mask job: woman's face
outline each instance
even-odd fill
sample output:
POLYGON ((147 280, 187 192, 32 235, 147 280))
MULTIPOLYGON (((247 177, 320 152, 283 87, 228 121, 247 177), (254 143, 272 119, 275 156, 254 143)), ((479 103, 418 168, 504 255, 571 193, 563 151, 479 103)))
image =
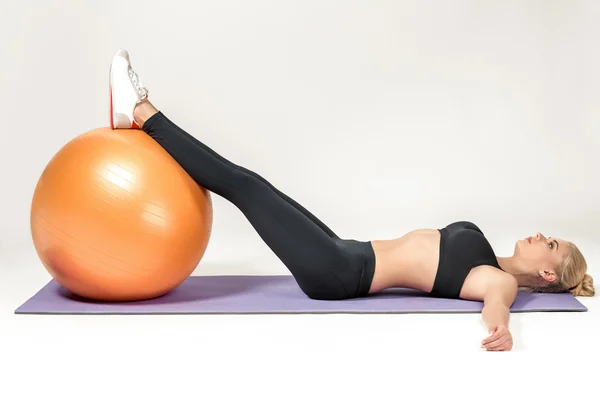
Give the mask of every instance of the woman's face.
POLYGON ((561 239, 551 237, 547 238, 539 232, 537 234, 518 241, 515 246, 515 257, 519 260, 521 265, 523 266, 533 274, 539 275, 548 282, 552 282, 557 279, 556 268, 568 252, 569 243, 561 239))

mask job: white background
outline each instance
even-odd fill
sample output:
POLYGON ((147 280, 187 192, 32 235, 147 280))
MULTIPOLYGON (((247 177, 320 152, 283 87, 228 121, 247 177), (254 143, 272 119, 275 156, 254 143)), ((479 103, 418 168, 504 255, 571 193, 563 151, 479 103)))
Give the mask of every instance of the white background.
MULTIPOLYGON (((227 158, 255 170, 312 211, 341 236, 364 240, 397 237, 414 228, 443 226, 458 219, 475 221, 485 232, 499 255, 511 255, 515 241, 538 232, 576 242, 587 257, 591 275, 598 277, 600 222, 598 181, 600 138, 600 1, 331 1, 256 0, 252 1, 161 1, 1 0, 0 5, 0 176, 1 182, 0 253, 0 398, 17 399, 45 394, 63 398, 234 398, 243 397, 320 399, 458 395, 465 398, 489 399, 533 395, 547 398, 598 397, 593 365, 600 354, 597 298, 580 300, 591 309, 586 313, 530 313, 511 317, 515 348, 511 353, 488 354, 478 348, 486 332, 479 315, 172 316, 98 317, 15 316, 13 311, 50 279, 34 253, 29 231, 29 209, 33 190, 43 168, 57 150, 76 135, 108 123, 108 65, 117 48, 126 47, 154 103, 174 121, 227 158)), ((214 195, 214 231, 206 256, 194 274, 288 274, 236 208, 214 195)))

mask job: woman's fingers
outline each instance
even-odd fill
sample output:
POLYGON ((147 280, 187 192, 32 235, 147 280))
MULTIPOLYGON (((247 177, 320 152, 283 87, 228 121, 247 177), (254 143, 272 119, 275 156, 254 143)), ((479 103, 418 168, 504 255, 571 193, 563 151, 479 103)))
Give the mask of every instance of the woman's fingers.
POLYGON ((512 347, 512 337, 507 327, 503 326, 499 326, 494 333, 494 334, 487 338, 482 341, 482 348, 486 348, 488 350, 493 350, 495 351, 503 349, 506 347, 512 347))
POLYGON ((502 333, 500 329, 497 329, 494 333, 493 335, 489 336, 482 341, 482 346, 485 346, 490 343, 496 340, 502 336, 502 333))
POLYGON ((508 351, 512 349, 512 343, 513 342, 509 341, 507 342, 501 346, 493 348, 489 348, 485 350, 487 351, 508 351))
POLYGON ((512 339, 510 334, 507 334, 497 341, 485 347, 489 351, 497 351, 509 349, 512 345, 512 339))
POLYGON ((482 341, 482 345, 485 346, 497 340, 503 336, 507 331, 508 333, 508 329, 502 326, 499 326, 494 332, 491 336, 489 336, 482 341))

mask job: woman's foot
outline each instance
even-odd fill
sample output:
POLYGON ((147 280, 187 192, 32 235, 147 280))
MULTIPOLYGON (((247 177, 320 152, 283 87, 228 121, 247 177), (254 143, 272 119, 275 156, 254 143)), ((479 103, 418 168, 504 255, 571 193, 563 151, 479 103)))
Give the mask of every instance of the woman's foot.
POLYGON ((110 100, 110 121, 112 129, 127 129, 138 128, 143 124, 139 124, 134 117, 134 111, 137 105, 148 98, 148 90, 142 85, 141 81, 132 68, 128 52, 123 49, 119 49, 112 60, 109 72, 110 100))

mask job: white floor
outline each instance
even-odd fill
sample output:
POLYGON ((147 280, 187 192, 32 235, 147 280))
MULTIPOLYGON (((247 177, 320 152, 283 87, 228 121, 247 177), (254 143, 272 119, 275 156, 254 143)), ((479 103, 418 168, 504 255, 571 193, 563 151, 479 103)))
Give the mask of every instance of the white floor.
MULTIPOLYGON (((597 364, 600 353, 599 298, 580 299, 591 310, 586 313, 533 313, 513 315, 511 324, 516 346, 510 353, 488 353, 478 347, 486 332, 479 315, 312 315, 190 316, 71 316, 15 315, 14 310, 48 281, 49 277, 30 247, 2 253, 0 260, 0 399, 58 398, 63 399, 155 399, 178 398, 228 399, 256 396, 262 399, 362 399, 383 396, 391 398, 437 398, 453 393, 464 399, 501 399, 531 396, 547 399, 581 398, 590 399, 599 398, 597 364)), ((228 273, 245 273, 242 263, 229 263, 228 273)))

